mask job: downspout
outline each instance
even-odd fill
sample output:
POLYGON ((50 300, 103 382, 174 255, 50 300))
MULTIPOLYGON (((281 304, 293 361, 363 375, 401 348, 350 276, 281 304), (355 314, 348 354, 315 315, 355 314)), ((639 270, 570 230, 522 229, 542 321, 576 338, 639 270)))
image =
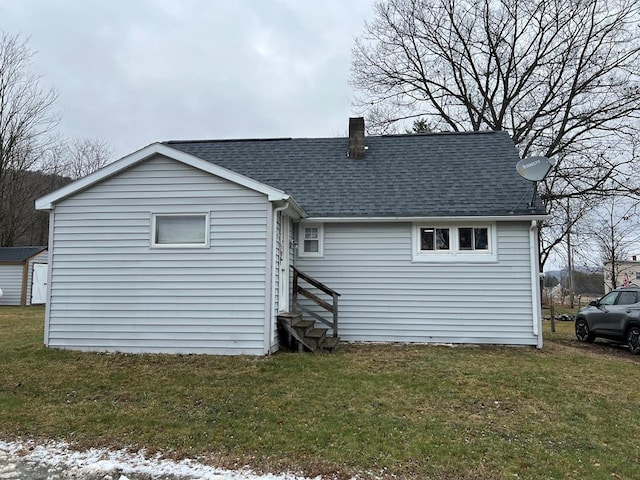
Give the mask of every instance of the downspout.
POLYGON ((532 297, 533 333, 537 338, 537 348, 542 348, 543 344, 542 331, 542 314, 541 307, 539 262, 538 245, 538 230, 537 221, 532 221, 529 231, 530 243, 530 258, 531 280, 532 297))
POLYGON ((273 327, 276 321, 276 317, 277 313, 274 312, 276 297, 276 293, 275 289, 276 281, 277 266, 276 262, 278 243, 278 238, 276 238, 278 233, 277 224, 277 218, 279 213, 289 208, 289 201, 286 199, 284 205, 273 209, 272 226, 272 234, 271 279, 271 291, 270 314, 269 312, 266 333, 266 340, 268 344, 266 350, 269 354, 272 353, 272 343, 273 327))

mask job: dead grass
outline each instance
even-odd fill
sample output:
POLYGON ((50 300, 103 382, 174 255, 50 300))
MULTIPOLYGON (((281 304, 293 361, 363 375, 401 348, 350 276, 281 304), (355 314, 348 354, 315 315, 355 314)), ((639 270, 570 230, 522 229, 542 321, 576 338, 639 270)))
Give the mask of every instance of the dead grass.
POLYGON ((573 322, 558 322, 557 333, 551 334, 545 321, 546 348, 409 346, 405 345, 342 345, 333 355, 306 355, 283 353, 268 357, 229 357, 99 354, 47 350, 42 347, 42 309, 0 308, 0 437, 65 439, 79 446, 143 447, 175 457, 196 456, 222 467, 249 465, 261 471, 288 471, 345 478, 350 475, 448 479, 557 478, 640 478, 640 434, 638 357, 608 344, 585 346, 573 340, 573 322))

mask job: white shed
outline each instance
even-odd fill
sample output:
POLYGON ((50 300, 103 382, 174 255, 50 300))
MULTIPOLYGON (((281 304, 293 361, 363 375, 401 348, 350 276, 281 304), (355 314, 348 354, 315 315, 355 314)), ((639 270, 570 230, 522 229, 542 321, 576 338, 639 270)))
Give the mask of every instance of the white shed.
POLYGON ((0 289, 3 293, 0 299, 0 305, 6 305, 23 306, 35 304, 44 304, 46 300, 46 294, 48 263, 48 252, 46 247, 38 246, 28 247, 0 247, 0 289))

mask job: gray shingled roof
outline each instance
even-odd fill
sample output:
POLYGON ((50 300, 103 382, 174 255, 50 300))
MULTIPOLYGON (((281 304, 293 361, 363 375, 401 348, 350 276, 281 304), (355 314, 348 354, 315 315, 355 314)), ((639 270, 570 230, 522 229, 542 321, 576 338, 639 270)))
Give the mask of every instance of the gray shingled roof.
POLYGON ((209 141, 170 141, 167 145, 289 193, 310 217, 397 216, 425 217, 538 215, 546 213, 538 198, 534 210, 528 206, 532 196, 532 183, 520 177, 515 169, 519 156, 508 134, 504 132, 476 132, 411 135, 373 136, 366 138, 367 150, 365 159, 347 158, 347 138, 227 140, 209 141))
POLYGON ((35 255, 46 249, 46 247, 38 246, 40 247, 0 247, 0 262, 23 262, 35 255))

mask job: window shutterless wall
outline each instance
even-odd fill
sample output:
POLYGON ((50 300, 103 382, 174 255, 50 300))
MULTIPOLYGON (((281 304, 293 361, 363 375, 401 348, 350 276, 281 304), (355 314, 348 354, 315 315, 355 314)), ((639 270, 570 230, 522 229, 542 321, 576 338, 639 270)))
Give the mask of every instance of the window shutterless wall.
POLYGON ((169 214, 163 213, 153 213, 152 218, 151 245, 155 248, 200 248, 209 246, 209 237, 210 225, 208 213, 173 213, 169 214))
POLYGON ((459 224, 451 223, 425 224, 421 223, 412 224, 412 261, 417 262, 443 262, 447 263, 466 262, 497 262, 497 232, 495 223, 472 223, 467 222, 459 224))

